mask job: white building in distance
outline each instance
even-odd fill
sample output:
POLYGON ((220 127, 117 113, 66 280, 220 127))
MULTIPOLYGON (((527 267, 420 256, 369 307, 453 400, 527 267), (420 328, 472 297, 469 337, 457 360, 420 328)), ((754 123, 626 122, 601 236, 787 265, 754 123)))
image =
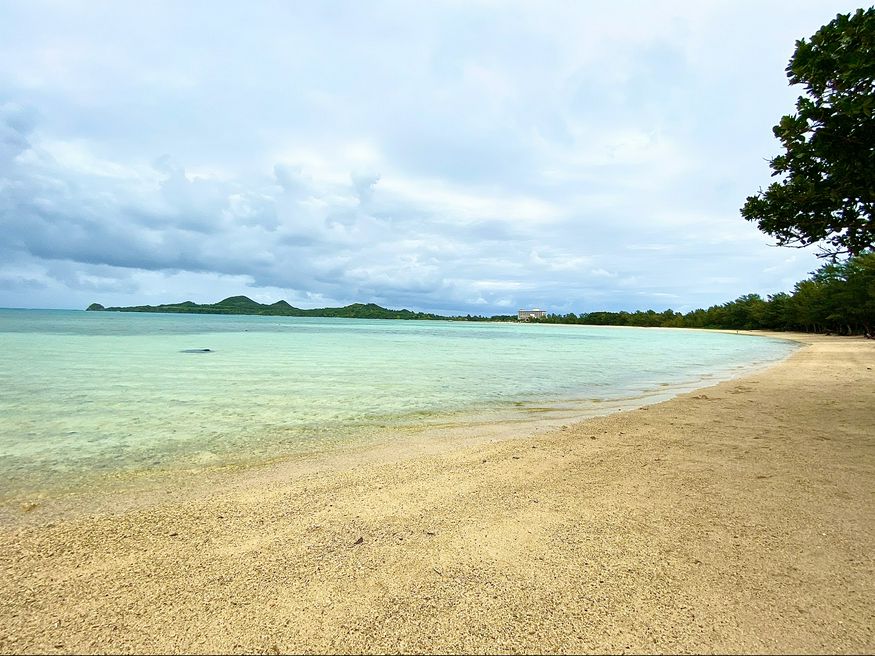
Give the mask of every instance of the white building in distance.
POLYGON ((518 321, 527 321, 532 318, 537 319, 544 318, 546 315, 546 311, 537 308, 529 310, 523 309, 518 310, 518 321))

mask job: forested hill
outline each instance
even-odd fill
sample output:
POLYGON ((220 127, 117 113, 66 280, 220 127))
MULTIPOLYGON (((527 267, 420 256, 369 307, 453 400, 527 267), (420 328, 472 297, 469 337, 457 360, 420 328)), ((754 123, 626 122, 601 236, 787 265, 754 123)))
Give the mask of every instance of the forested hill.
POLYGON ((245 296, 234 296, 213 304, 197 304, 191 301, 171 304, 122 307, 105 307, 96 303, 89 306, 86 310, 95 311, 214 314, 268 315, 277 316, 388 319, 446 319, 438 315, 411 311, 406 309, 396 310, 388 309, 372 303, 366 304, 358 303, 336 308, 303 309, 295 307, 283 300, 267 305, 258 303, 245 296))

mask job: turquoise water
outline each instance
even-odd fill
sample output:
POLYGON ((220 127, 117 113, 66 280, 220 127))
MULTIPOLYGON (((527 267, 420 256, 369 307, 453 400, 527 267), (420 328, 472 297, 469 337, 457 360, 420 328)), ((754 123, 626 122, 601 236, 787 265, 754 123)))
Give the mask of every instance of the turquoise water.
POLYGON ((464 425, 483 420, 526 421, 553 411, 582 415, 605 411, 631 399, 643 400, 727 377, 786 356, 795 346, 782 340, 693 331, 545 325, 152 314, 92 313, 73 311, 0 310, 0 493, 6 498, 38 493, 126 473, 256 462, 382 435, 387 431, 431 425, 464 425))

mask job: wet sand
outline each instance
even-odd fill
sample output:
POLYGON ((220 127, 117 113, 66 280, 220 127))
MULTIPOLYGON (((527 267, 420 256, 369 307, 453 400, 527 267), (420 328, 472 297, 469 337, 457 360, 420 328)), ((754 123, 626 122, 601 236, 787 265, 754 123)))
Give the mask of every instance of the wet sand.
POLYGON ((477 444, 475 438, 398 450, 384 448, 309 464, 284 463, 216 483, 215 489, 120 506, 116 512, 41 519, 38 512, 0 526, 0 652, 872 652, 875 641, 875 342, 857 338, 802 337, 807 346, 775 367, 646 408, 594 419, 528 437, 477 444))

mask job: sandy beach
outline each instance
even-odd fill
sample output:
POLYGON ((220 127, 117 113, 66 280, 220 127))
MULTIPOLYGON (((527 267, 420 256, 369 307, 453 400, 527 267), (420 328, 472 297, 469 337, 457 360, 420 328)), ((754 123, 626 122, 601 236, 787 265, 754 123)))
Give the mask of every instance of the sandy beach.
POLYGON ((184 652, 851 652, 875 652, 875 342, 859 338, 795 336, 806 345, 787 360, 762 372, 686 394, 661 404, 586 421, 522 438, 480 443, 447 441, 429 448, 376 449, 359 457, 330 457, 312 464, 282 463, 236 476, 210 489, 118 506, 117 511, 42 518, 37 509, 0 528, 0 649, 3 653, 184 652))

